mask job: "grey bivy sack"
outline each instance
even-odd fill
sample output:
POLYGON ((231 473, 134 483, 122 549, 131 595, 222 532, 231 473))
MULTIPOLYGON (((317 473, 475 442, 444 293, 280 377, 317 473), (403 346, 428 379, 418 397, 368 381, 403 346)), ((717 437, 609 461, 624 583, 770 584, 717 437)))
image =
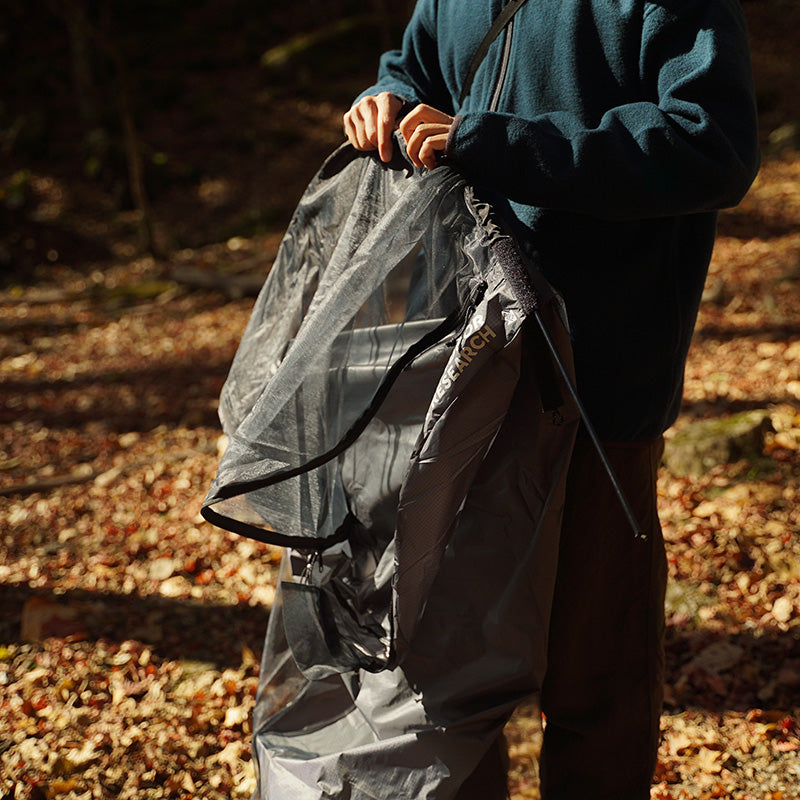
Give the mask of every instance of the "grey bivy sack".
POLYGON ((220 415, 229 444, 202 510, 206 519, 228 530, 285 547, 280 585, 268 626, 254 718, 253 752, 259 784, 254 797, 272 800, 443 800, 454 797, 519 702, 541 688, 566 474, 580 415, 568 382, 572 368, 568 333, 559 299, 459 173, 445 165, 425 174, 409 165, 398 143, 392 164, 344 145, 328 159, 303 196, 258 300, 222 393, 220 415))

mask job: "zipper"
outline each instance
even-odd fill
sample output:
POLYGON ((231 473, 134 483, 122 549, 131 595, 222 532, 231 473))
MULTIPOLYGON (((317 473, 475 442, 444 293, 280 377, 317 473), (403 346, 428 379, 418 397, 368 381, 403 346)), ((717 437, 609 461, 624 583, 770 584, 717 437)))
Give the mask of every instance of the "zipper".
POLYGON ((479 45, 472 59, 459 95, 458 107, 462 107, 470 91, 477 70, 500 33, 505 30, 506 35, 501 67, 499 78, 494 92, 490 110, 495 110, 497 105, 508 65, 511 45, 511 33, 513 18, 517 11, 525 4, 526 0, 507 0, 479 45))
POLYGON ((488 110, 492 112, 496 111, 505 80, 509 63, 514 23, 513 18, 508 22, 505 34, 504 45, 498 77, 488 110))

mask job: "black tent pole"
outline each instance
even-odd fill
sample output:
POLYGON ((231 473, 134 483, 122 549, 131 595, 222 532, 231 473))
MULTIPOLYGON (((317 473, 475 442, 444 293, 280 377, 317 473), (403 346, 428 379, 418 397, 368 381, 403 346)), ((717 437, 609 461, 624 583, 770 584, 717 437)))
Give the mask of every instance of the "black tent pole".
POLYGON ((517 299, 526 313, 534 316, 557 367, 578 410, 581 419, 588 433, 634 533, 636 539, 645 541, 649 538, 640 528, 593 426, 580 399, 576 388, 562 360, 554 342, 541 315, 540 308, 541 299, 530 278, 530 268, 539 269, 534 265, 526 266, 526 259, 513 237, 508 234, 495 240, 495 250, 499 258, 499 262, 508 280, 517 299))
POLYGON ((554 360, 568 388, 570 395, 575 403, 582 421, 595 448, 622 506, 624 512, 634 532, 635 538, 645 541, 649 538, 640 528, 619 482, 609 461, 606 453, 578 395, 577 390, 570 377, 539 311, 538 307, 534 307, 532 311, 554 360))

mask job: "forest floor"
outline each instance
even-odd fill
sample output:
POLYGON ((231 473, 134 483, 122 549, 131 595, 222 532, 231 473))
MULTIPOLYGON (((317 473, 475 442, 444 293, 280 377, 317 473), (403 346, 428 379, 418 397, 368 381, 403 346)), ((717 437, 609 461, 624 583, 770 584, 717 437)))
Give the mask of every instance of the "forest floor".
MULTIPOLYGON (((279 552, 211 527, 198 514, 217 465, 217 397, 254 301, 176 282, 180 269, 232 276, 265 274, 276 252, 281 226, 320 157, 339 141, 340 108, 327 101, 275 94, 263 99, 263 125, 289 152, 280 164, 263 161, 274 207, 248 230, 237 212, 263 190, 252 161, 237 168, 227 162, 196 184, 196 225, 222 219, 210 244, 191 239, 192 205, 177 189, 171 206, 154 204, 181 246, 162 259, 137 253, 130 212, 111 214, 101 195, 34 166, 25 174, 27 250, 43 260, 34 281, 11 283, 0 291, 0 796, 17 800, 108 798, 248 798, 254 784, 249 737, 266 622, 274 591, 279 552), (104 257, 66 263, 62 252, 70 243, 48 237, 47 221, 70 217, 102 238, 104 257), (100 206, 106 210, 101 225, 87 222, 100 206), (291 145, 294 126, 302 141, 291 145)), ((670 570, 663 735, 652 798, 664 799, 797 800, 800 785, 800 150, 770 148, 767 135, 785 122, 799 119, 794 77, 785 53, 797 52, 800 21, 768 14, 777 7, 798 15, 781 0, 747 5, 754 41, 755 68, 765 96, 762 120, 766 157, 760 175, 742 204, 724 214, 687 369, 684 407, 672 433, 696 420, 764 408, 773 424, 760 455, 686 478, 661 469, 659 497, 670 570)), ((513 800, 538 797, 536 765, 542 726, 533 704, 520 709, 508 726, 513 800)), ((8 180, 1 187, 7 200, 14 186, 8 180)))

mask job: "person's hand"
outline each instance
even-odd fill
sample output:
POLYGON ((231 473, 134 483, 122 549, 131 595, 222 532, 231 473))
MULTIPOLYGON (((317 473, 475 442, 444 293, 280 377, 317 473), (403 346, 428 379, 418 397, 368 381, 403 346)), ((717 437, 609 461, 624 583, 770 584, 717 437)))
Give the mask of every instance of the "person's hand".
POLYGON ((397 117, 403 104, 399 98, 388 92, 382 92, 375 96, 365 96, 354 105, 343 117, 344 131, 351 144, 359 151, 377 150, 382 162, 388 162, 392 159, 393 146, 392 133, 398 128, 397 117))
POLYGON ((428 105, 420 104, 407 114, 400 123, 399 128, 405 140, 409 159, 418 167, 424 166, 429 169, 433 169, 438 165, 437 154, 444 151, 454 118, 428 105))

